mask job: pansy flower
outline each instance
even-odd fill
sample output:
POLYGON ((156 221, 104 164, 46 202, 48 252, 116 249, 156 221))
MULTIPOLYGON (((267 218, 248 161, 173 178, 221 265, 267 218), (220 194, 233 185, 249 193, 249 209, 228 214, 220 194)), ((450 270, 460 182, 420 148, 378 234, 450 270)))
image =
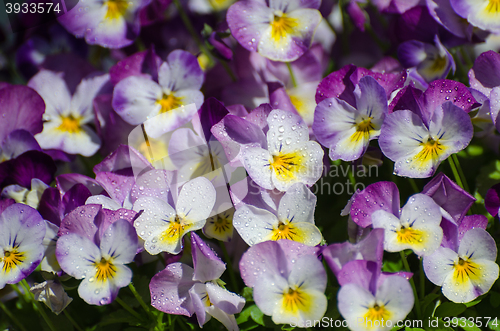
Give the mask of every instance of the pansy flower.
POLYGON ((499 276, 499 266, 495 263, 497 254, 497 248, 494 240, 489 233, 482 228, 471 228, 459 240, 458 250, 454 250, 446 247, 440 247, 432 255, 424 257, 423 265, 426 276, 433 283, 442 287, 442 291, 445 297, 454 302, 461 303, 469 302, 481 295, 488 292, 499 276))
POLYGON ((14 204, 7 207, 0 213, 0 290, 7 284, 14 284, 19 282, 31 274, 37 267, 41 261, 44 253, 44 249, 42 243, 45 233, 45 222, 36 210, 24 204, 14 204))
POLYGON ((138 11, 149 3, 151 0, 138 0, 134 1, 118 0, 87 0, 76 3, 76 6, 66 13, 60 16, 58 20, 68 31, 78 37, 85 37, 86 42, 91 45, 95 44, 109 48, 120 48, 131 44, 140 31, 140 25, 138 11))
POLYGON ((269 114, 267 121, 269 128, 267 135, 267 150, 260 147, 244 146, 241 157, 244 167, 255 182, 264 188, 285 191, 294 184, 299 182, 311 186, 321 177, 322 167, 323 150, 318 143, 309 140, 308 128, 298 115, 283 110, 275 109, 269 114))
POLYGON ((134 204, 133 209, 138 212, 143 211, 139 217, 135 220, 134 225, 140 238, 145 241, 144 247, 148 253, 155 255, 164 251, 174 254, 178 254, 182 249, 182 241, 183 237, 186 233, 200 229, 205 225, 206 220, 212 211, 216 198, 216 193, 215 189, 210 181, 203 177, 198 177, 184 184, 175 203, 175 209, 165 201, 154 197, 143 197, 138 199, 134 204))
POLYGON ((116 112, 129 124, 138 125, 149 119, 145 124, 147 133, 157 139, 162 133, 171 131, 188 122, 202 105, 204 97, 200 90, 204 79, 204 75, 195 56, 186 51, 180 50, 175 50, 168 55, 167 60, 160 65, 157 74, 157 81, 143 75, 133 75, 119 81, 114 88, 112 105, 116 112))
POLYGON ((311 45, 315 30, 321 20, 321 15, 319 11, 320 1, 301 2, 297 0, 271 1, 257 0, 243 0, 232 5, 228 10, 227 21, 232 34, 244 48, 250 51, 256 51, 263 56, 275 61, 290 62, 300 57, 311 45))
POLYGON ((431 254, 440 246, 443 236, 443 232, 440 226, 442 217, 439 206, 435 203, 433 199, 423 194, 416 194, 409 199, 406 205, 402 207, 400 217, 384 210, 380 210, 373 212, 371 216, 374 228, 382 228, 385 230, 384 235, 384 250, 391 252, 397 252, 406 249, 412 249, 417 255, 424 256, 431 254))
POLYGON ((333 160, 341 159, 345 161, 352 161, 361 157, 368 147, 369 141, 377 137, 380 133, 380 129, 387 112, 387 100, 384 88, 378 84, 374 77, 366 76, 361 79, 354 92, 356 100, 356 108, 346 102, 337 98, 328 98, 321 101, 316 108, 314 118, 313 131, 319 142, 330 149, 329 157, 333 160))
POLYGON ((78 288, 78 292, 81 298, 89 304, 104 305, 111 303, 116 297, 120 288, 127 286, 131 282, 132 272, 125 264, 132 262, 136 254, 138 241, 137 235, 132 225, 127 220, 117 220, 104 231, 99 239, 99 244, 86 237, 76 233, 70 233, 62 236, 57 240, 56 253, 59 264, 64 271, 77 279, 83 279, 78 288))
POLYGON ((245 252, 240 262, 240 269, 242 277, 246 285, 253 288, 253 296, 256 304, 263 313, 272 317, 273 322, 277 324, 291 324, 304 327, 313 321, 320 320, 326 312, 327 306, 327 300, 324 292, 326 288, 327 278, 323 265, 316 257, 317 248, 308 246, 288 240, 262 242, 255 245, 245 252))
POLYGON ((274 240, 287 239, 299 242, 310 246, 314 246, 320 243, 322 239, 322 235, 318 228, 314 225, 314 211, 316 203, 316 197, 304 184, 298 183, 290 187, 283 196, 280 201, 276 214, 264 209, 257 208, 251 205, 243 204, 238 207, 234 215, 233 222, 236 229, 242 238, 250 246, 266 240, 274 240))
POLYGON ((473 25, 484 30, 488 30, 494 33, 500 33, 500 3, 496 0, 481 0, 477 1, 473 0, 455 0, 450 2, 456 13, 473 25))
POLYGON ((185 264, 177 262, 167 265, 165 269, 156 274, 150 282, 151 305, 162 312, 179 315, 191 316, 195 312, 200 328, 212 317, 220 321, 228 330, 233 331, 239 330, 234 314, 241 312, 245 303, 245 299, 220 286, 220 279, 226 267, 224 263, 207 244, 202 241, 195 233, 191 233, 191 246, 193 261, 193 268, 185 264))
POLYGON ((452 154, 460 151, 466 147, 472 138, 473 130, 470 118, 466 112, 450 102, 446 102, 440 107, 435 108, 432 114, 428 114, 429 118, 428 122, 424 121, 422 117, 409 110, 399 110, 387 115, 381 129, 379 144, 384 155, 395 162, 394 173, 400 176, 416 178, 424 178, 432 176, 441 162, 452 154))
POLYGON ((109 79, 109 75, 97 76, 92 78, 84 79, 78 86, 74 95, 72 97, 65 81, 60 74, 46 70, 42 70, 28 82, 28 86, 36 90, 45 101, 46 109, 44 115, 43 131, 35 136, 42 149, 57 149, 70 154, 80 154, 84 156, 92 156, 99 148, 101 143, 100 139, 94 131, 88 126, 94 122, 94 114, 92 104, 93 99, 109 79))

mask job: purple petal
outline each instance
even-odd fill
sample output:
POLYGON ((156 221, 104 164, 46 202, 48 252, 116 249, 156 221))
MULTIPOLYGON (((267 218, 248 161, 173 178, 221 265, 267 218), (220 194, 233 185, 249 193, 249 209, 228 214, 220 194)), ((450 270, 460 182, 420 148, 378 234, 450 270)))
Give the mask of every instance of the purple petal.
POLYGON ((223 311, 228 314, 235 314, 240 313, 245 303, 245 299, 219 286, 212 283, 207 283, 206 286, 207 293, 209 296, 211 303, 215 306, 219 308, 223 311))
POLYGON ((151 49, 134 54, 122 60, 112 67, 110 69, 110 79, 113 85, 115 85, 120 81, 130 76, 138 75, 140 76, 144 75, 145 76, 149 75, 153 80, 157 81, 158 77, 158 70, 162 62, 160 57, 156 55, 153 47, 151 49))
POLYGON ((454 219, 456 221, 460 220, 467 212, 470 207, 476 199, 471 195, 442 173, 438 173, 430 182, 426 184, 422 191, 422 193, 427 195, 434 199, 434 201, 451 215, 454 219))
POLYGON ((470 84, 471 88, 478 90, 487 95, 489 94, 489 90, 497 86, 500 86, 500 54, 496 52, 490 50, 479 55, 475 61, 473 66, 469 74, 470 84))
POLYGON ((132 188, 135 183, 135 178, 126 170, 127 175, 122 175, 111 172, 98 172, 96 175, 96 180, 106 191, 112 199, 116 201, 121 205, 123 205, 130 192, 132 188))
POLYGON ((346 11, 350 17, 354 25, 360 30, 364 32, 365 30, 365 24, 367 21, 367 14, 362 10, 357 2, 353 1, 350 1, 346 7, 346 11))
POLYGON ((270 103, 274 109, 280 109, 295 113, 297 114, 296 108, 293 105, 283 85, 279 82, 270 82, 268 85, 269 97, 270 103))
POLYGON ((87 199, 92 195, 89 189, 85 185, 81 184, 76 184, 68 191, 64 195, 62 199, 62 209, 63 215, 65 215, 73 210, 77 207, 84 205, 87 199))
POLYGON ((8 207, 16 203, 14 199, 1 199, 0 202, 0 214, 8 207))
POLYGON ((23 129, 29 132, 33 135, 42 131, 43 127, 42 122, 42 116, 45 111, 45 103, 38 93, 29 87, 25 86, 13 85, 0 89, 0 118, 3 118, 0 122, 0 142, 4 140, 13 130, 19 129, 23 129))
POLYGON ((443 231, 443 238, 441 244, 442 247, 448 248, 454 251, 456 251, 458 248, 459 243, 458 238, 458 227, 456 223, 452 220, 448 219, 447 217, 443 217, 441 221, 440 225, 443 231))
POLYGON ((97 195, 102 193, 103 189, 98 182, 91 178, 77 173, 72 173, 70 174, 65 174, 57 176, 56 181, 57 187, 62 195, 68 191, 75 185, 79 183, 84 185, 93 195, 97 195))
POLYGON ((146 170, 152 170, 153 168, 149 162, 144 158, 144 156, 131 147, 124 145, 120 145, 114 152, 109 155, 100 163, 95 166, 93 170, 96 175, 100 172, 114 172, 123 174, 127 174, 139 173, 146 170))
POLYGON ((401 89, 393 99, 390 104, 388 112, 391 113, 398 110, 410 110, 421 117, 422 117, 422 113, 420 107, 420 99, 423 93, 422 91, 413 87, 409 85, 401 89))
POLYGON ((94 240, 94 237, 98 230, 97 226, 94 224, 94 220, 101 209, 101 205, 94 205, 91 204, 78 207, 67 215, 66 215, 62 221, 59 229, 58 236, 68 235, 66 234, 74 233, 87 238, 92 241, 94 240))
POLYGON ((48 185, 53 181, 56 168, 53 160, 47 154, 36 151, 29 151, 24 153, 15 159, 4 162, 5 168, 0 169, 0 182, 1 184, 3 179, 3 185, 18 184, 23 187, 30 188, 32 179, 36 177, 48 185))
POLYGON ((46 220, 58 226, 60 226, 61 221, 64 216, 61 209, 61 200, 59 191, 55 188, 49 187, 43 193, 39 203, 38 210, 42 217, 46 220))
POLYGON ((201 107, 198 112, 199 117, 203 130, 204 135, 206 141, 210 141, 210 138, 212 134, 210 130, 213 126, 221 121, 229 112, 222 103, 215 98, 211 97, 206 100, 201 107))
POLYGON ((107 229, 102 237, 101 244, 100 243, 101 254, 108 255, 113 258, 116 263, 121 264, 126 264, 132 262, 136 254, 138 242, 138 238, 135 229, 131 223, 120 218, 107 229))
POLYGON ((337 280, 341 286, 351 283, 357 284, 375 294, 378 275, 380 274, 380 269, 378 264, 372 261, 360 260, 355 260, 347 263, 341 270, 337 276, 337 280))
POLYGON ((491 188, 487 191, 487 193, 485 197, 485 207, 488 212, 493 216, 495 216, 499 213, 500 203, 500 184, 496 184, 491 188))
POLYGON ((350 105, 355 106, 355 101, 354 96, 350 92, 354 91, 354 86, 353 82, 349 78, 354 72, 357 68, 353 65, 347 65, 340 69, 330 74, 322 80, 318 86, 315 99, 318 104, 323 100, 329 98, 335 97, 343 100, 349 103, 350 105))
POLYGON ((192 301, 189 294, 189 291, 195 283, 192 279, 194 271, 191 267, 181 263, 173 263, 168 265, 165 269, 153 276, 149 285, 151 297, 151 305, 160 311, 172 314, 190 316, 194 313, 194 309, 192 301))
POLYGON ((476 228, 480 228, 486 230, 486 228, 488 224, 488 219, 483 215, 472 215, 468 216, 464 216, 458 227, 458 242, 460 243, 465 234, 469 231, 476 228))
POLYGON ((240 261, 240 270, 242 279, 248 287, 254 287, 257 283, 261 275, 265 273, 269 273, 277 275, 279 274, 287 278, 296 260, 302 256, 311 255, 310 258, 315 258, 319 249, 316 247, 307 246, 303 244, 284 239, 277 241, 268 241, 257 244, 249 248, 243 255, 240 261))
POLYGON ((225 264, 207 244, 203 242, 199 236, 192 232, 191 235, 191 245, 193 260, 194 271, 193 280, 202 282, 206 282, 220 278, 226 268, 225 264))
MULTIPOLYGON (((204 73, 201 68, 196 57, 187 51, 181 50, 174 50, 168 55, 167 60, 170 70, 171 79, 170 80, 171 86, 169 86, 172 90, 177 91, 186 89, 199 90, 203 84, 204 78, 204 73)), ((165 88, 166 86, 161 86, 165 88)))
POLYGON ((96 216, 94 222, 94 223, 98 228, 95 238, 96 242, 100 242, 101 238, 103 238, 108 228, 113 224, 120 220, 124 220, 132 225, 138 213, 132 210, 121 208, 117 210, 111 210, 102 208, 96 216))
POLYGON ((4 154, 11 158, 15 158, 20 155, 27 151, 34 150, 42 152, 38 143, 31 133, 23 129, 19 129, 11 132, 5 139, 2 143, 0 147, 3 151, 3 155, 4 154))
POLYGON ((224 126, 227 133, 229 137, 239 144, 249 144, 256 143, 263 147, 267 145, 266 137, 261 129, 256 125, 246 120, 233 115, 229 115, 224 118, 224 126))
POLYGON ((356 195, 353 202, 352 202, 350 214, 354 222, 362 227, 366 227, 372 224, 371 214, 378 210, 383 210, 393 214, 399 218, 400 201, 399 198, 399 191, 396 185, 392 182, 385 182, 381 181, 370 185, 365 189, 356 195))

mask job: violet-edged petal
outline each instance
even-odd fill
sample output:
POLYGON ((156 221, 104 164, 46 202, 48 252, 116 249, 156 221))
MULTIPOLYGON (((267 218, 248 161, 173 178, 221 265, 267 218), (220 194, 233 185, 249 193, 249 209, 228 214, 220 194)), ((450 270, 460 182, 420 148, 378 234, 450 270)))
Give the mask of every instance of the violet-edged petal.
POLYGON ((61 273, 61 268, 57 260, 57 257, 55 252, 58 236, 58 226, 46 221, 46 231, 45 236, 43 240, 44 252, 44 257, 40 265, 42 271, 50 272, 56 274, 61 273))
POLYGON ((57 259, 62 269, 68 274, 77 279, 88 278, 94 275, 96 268, 95 263, 100 261, 101 255, 99 248, 91 240, 76 233, 71 233, 62 236, 57 240, 56 249, 56 253, 57 259))
POLYGON ((130 76, 145 76, 149 75, 152 79, 156 81, 158 77, 158 69, 162 62, 160 57, 156 55, 154 48, 149 48, 151 49, 136 53, 120 61, 109 70, 111 84, 116 85, 120 81, 130 76))
POLYGON ((406 249, 411 249, 418 255, 423 256, 431 254, 440 246, 443 236, 443 232, 439 225, 442 218, 439 207, 430 197, 422 194, 414 194, 402 209, 400 220, 394 215, 382 210, 377 211, 372 214, 373 224, 373 228, 384 228, 384 250, 391 252, 397 252, 406 249))
POLYGON ((257 144, 262 147, 266 147, 266 137, 261 129, 255 124, 239 117, 232 115, 227 115, 224 119, 224 124, 225 130, 229 137, 237 143, 240 144, 257 144))
POLYGON ((168 55, 167 59, 169 70, 165 71, 160 70, 159 75, 159 82, 162 87, 170 89, 172 91, 178 91, 188 89, 199 90, 203 84, 204 74, 199 65, 197 58, 189 52, 182 50, 174 50, 168 55))
POLYGON ((216 306, 212 305, 212 306, 206 308, 206 310, 207 314, 215 318, 216 319, 225 326, 228 331, 238 331, 239 329, 238 324, 233 314, 228 314, 216 306))
POLYGON ((371 184, 355 196, 350 209, 350 214, 354 222, 360 226, 366 227, 372 224, 372 213, 378 210, 383 210, 396 216, 399 216, 400 202, 399 191, 396 185, 392 182, 376 182, 378 183, 371 184))
POLYGON ((44 253, 42 242, 45 235, 45 223, 38 212, 34 209, 23 204, 13 204, 5 209, 0 215, 0 246, 2 250, 2 257, 0 263, 0 288, 2 288, 7 284, 13 284, 17 283, 32 273, 41 261, 44 253))
POLYGON ((100 185, 95 179, 76 173, 69 174, 63 174, 56 177, 56 185, 62 196, 75 185, 78 183, 85 185, 93 195, 99 194, 103 192, 103 188, 100 185))
POLYGON ((31 133, 23 129, 19 129, 11 132, 3 141, 0 146, 0 161, 4 162, 3 161, 15 158, 25 152, 32 150, 41 151, 41 149, 38 143, 31 133))
POLYGON ((268 151, 264 149, 259 147, 254 147, 246 146, 241 149, 241 159, 244 166, 252 180, 260 186, 266 189, 273 189, 274 187, 272 179, 272 168, 270 167, 270 163, 272 159, 272 155, 268 151))
POLYGON ((384 247, 383 243, 384 229, 373 229, 363 240, 356 244, 353 244, 349 242, 332 244, 322 249, 321 254, 334 274, 337 275, 345 264, 353 260, 364 260, 376 262, 381 269, 384 247))
POLYGON ((485 207, 488 212, 493 216, 494 216, 498 215, 500 206, 500 184, 496 184, 489 189, 485 197, 485 207))
POLYGON ((225 263, 220 259, 212 249, 212 248, 202 241, 200 237, 193 232, 191 235, 191 248, 193 259, 193 263, 194 271, 193 280, 202 282, 206 282, 220 278, 226 267, 225 263))
POLYGON ((200 108, 198 112, 199 117, 205 139, 205 141, 210 141, 210 136, 212 135, 211 128, 216 124, 223 120, 229 112, 225 106, 218 100, 215 98, 211 97, 206 100, 200 108))
POLYGON ((189 294, 189 291, 195 283, 192 279, 194 271, 192 268, 184 264, 176 262, 170 264, 163 270, 157 273, 151 280, 149 285, 151 297, 151 305, 160 311, 171 314, 190 316, 194 313, 193 303, 189 294))
POLYGON ((177 215, 181 218, 183 218, 193 224, 193 230, 200 229, 204 224, 206 219, 210 214, 214 206, 216 198, 216 192, 212 183, 207 179, 203 177, 198 177, 184 184, 179 194, 176 206, 177 215))
POLYGON ((361 260, 354 260, 345 264, 340 271, 336 276, 340 286, 343 286, 350 283, 353 283, 375 294, 376 290, 377 279, 381 272, 380 267, 377 263, 373 261, 361 260))
POLYGON ((488 96, 490 93, 491 89, 497 86, 500 86, 500 54, 491 50, 480 54, 475 61, 473 66, 469 72, 469 79, 471 88, 475 89, 488 96))
POLYGON ((119 219, 110 226, 108 228, 104 233, 102 237, 100 247, 102 256, 105 258, 112 258, 114 263, 121 264, 126 264, 132 262, 136 254, 138 240, 136 232, 133 226, 127 220, 119 219))
POLYGON ((457 14, 464 18, 473 25, 482 29, 496 33, 500 32, 500 8, 496 2, 488 0, 477 1, 467 0, 457 0, 450 2, 453 8, 457 14))
POLYGON ((233 223, 235 228, 246 243, 250 246, 261 242, 273 235, 273 229, 278 228, 279 224, 278 218, 272 213, 266 210, 257 208, 251 205, 243 205, 238 208, 234 214, 233 223))
POLYGON ((253 288, 260 281, 259 279, 262 274, 268 272, 274 274, 279 274, 287 278, 291 269, 298 258, 305 255, 315 259, 319 249, 292 241, 288 240, 280 240, 278 241, 268 241, 254 245, 244 253, 240 262, 240 270, 242 278, 246 285, 253 288))
POLYGON ((57 73, 47 70, 43 70, 38 73, 28 82, 28 86, 34 89, 43 99, 46 105, 45 114, 53 116, 66 112, 70 109, 71 95, 69 90, 63 78, 63 73, 57 73), (54 93, 55 90, 59 93, 54 93))
POLYGON ((245 299, 244 298, 225 289, 213 283, 209 282, 206 285, 206 290, 211 303, 215 306, 223 311, 228 314, 235 314, 240 313, 245 303, 245 299))
POLYGON ((441 172, 430 181, 426 184, 422 191, 422 193, 429 196, 440 206, 452 216, 455 221, 461 220, 475 200, 474 197, 464 190, 449 178, 441 172))
POLYGON ((99 205, 85 205, 78 207, 65 216, 61 223, 58 234, 60 236, 66 235, 71 233, 78 234, 89 239, 89 240, 93 240, 95 235, 98 230, 97 226, 93 222, 99 212, 101 211, 102 207, 99 205))
POLYGON ((296 223, 305 222, 314 223, 314 211, 317 199, 315 195, 302 183, 298 183, 293 185, 287 190, 282 198, 281 198, 278 209, 278 219, 296 223))

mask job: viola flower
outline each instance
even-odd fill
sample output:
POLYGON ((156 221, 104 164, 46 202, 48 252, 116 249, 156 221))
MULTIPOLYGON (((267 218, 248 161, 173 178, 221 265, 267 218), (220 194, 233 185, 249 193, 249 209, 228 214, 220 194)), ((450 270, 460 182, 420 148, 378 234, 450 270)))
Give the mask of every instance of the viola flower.
POLYGON ((369 141, 377 137, 380 133, 380 129, 387 112, 387 100, 384 88, 378 84, 374 77, 366 76, 361 79, 354 92, 356 100, 356 107, 351 106, 346 102, 337 98, 327 98, 320 102, 316 108, 314 117, 313 132, 320 143, 330 149, 329 155, 332 160, 336 160, 341 159, 345 161, 351 161, 359 159, 365 152, 368 147, 369 141))
POLYGON ((140 29, 140 23, 138 15, 139 10, 148 4, 150 0, 127 1, 123 0, 88 0, 79 2, 72 9, 58 18, 58 21, 71 33, 78 37, 85 37, 86 42, 92 45, 96 44, 108 48, 121 48, 125 46, 130 45, 138 34, 140 29))
POLYGON ((349 262, 342 270, 338 277, 338 280, 341 287, 337 295, 338 308, 340 313, 346 320, 350 329, 355 331, 382 330, 389 330, 399 321, 404 319, 412 309, 414 302, 414 298, 412 289, 405 275, 384 275, 380 273, 380 266, 372 261, 357 260, 349 262))
POLYGON ((397 252, 406 249, 412 249, 417 255, 424 256, 431 254, 440 246, 443 236, 443 231, 440 226, 442 217, 439 206, 435 203, 433 199, 423 194, 414 194, 402 209, 400 218, 384 210, 378 210, 372 213, 373 228, 384 228, 384 249, 389 252, 397 252))
POLYGON ((64 234, 57 240, 56 255, 61 268, 68 274, 78 279, 83 279, 78 288, 78 292, 81 298, 89 304, 104 305, 111 303, 116 297, 120 288, 127 286, 131 282, 132 272, 125 264, 132 262, 136 254, 138 242, 137 235, 132 225, 127 220, 117 220, 106 229, 102 234, 99 245, 85 236, 75 233, 64 234))
POLYGON ((496 34, 500 32, 500 5, 497 0, 482 0, 478 1, 470 0, 458 0, 454 1, 450 1, 451 4, 456 13, 473 25, 482 29, 490 31, 496 34))
POLYGON ((99 148, 101 143, 100 139, 97 135, 88 125, 94 122, 94 114, 92 104, 93 99, 109 79, 109 75, 97 76, 93 78, 85 79, 79 84, 74 95, 71 96, 68 88, 61 75, 47 70, 42 70, 29 81, 28 85, 39 93, 45 102, 46 107, 44 118, 43 131, 35 136, 42 149, 58 149, 69 154, 80 154, 84 156, 92 156, 99 148))
POLYGON ((139 217, 135 220, 134 225, 140 238, 145 241, 144 247, 149 254, 154 255, 164 251, 174 254, 178 254, 182 249, 182 238, 186 233, 203 228, 207 219, 212 211, 216 198, 216 193, 215 189, 210 181, 203 177, 198 177, 184 184, 180 192, 174 209, 166 201, 153 197, 144 197, 140 198, 134 203, 133 210, 138 211, 143 211, 139 217))
POLYGON ((0 256, 0 290, 7 284, 16 284, 31 274, 37 267, 43 258, 44 250, 42 243, 45 233, 45 222, 36 210, 24 204, 13 204, 4 209, 0 216, 0 256))
POLYGON ((151 305, 157 309, 165 313, 189 316, 196 312, 198 322, 201 328, 212 317, 220 321, 228 330, 233 331, 239 330, 234 314, 241 312, 245 302, 243 298, 221 287, 219 279, 226 268, 224 263, 204 241, 194 233, 191 233, 191 246, 194 269, 185 264, 177 262, 169 264, 166 268, 155 275, 150 282, 151 305))
POLYGON ((315 255, 317 248, 308 246, 288 240, 281 240, 276 242, 270 241, 257 244, 251 247, 244 254, 240 262, 240 268, 243 279, 246 285, 253 288, 253 296, 256 304, 263 313, 272 317, 273 322, 277 324, 293 324, 303 328, 312 321, 320 320, 326 312, 327 306, 327 300, 324 292, 326 288, 327 278, 325 270, 322 264, 315 255))
POLYGON ((220 204, 218 209, 219 213, 215 215, 208 218, 204 227, 203 232, 207 238, 214 238, 220 241, 228 242, 232 240, 234 229, 233 222, 235 210, 231 203, 227 203, 220 204))
POLYGON ((162 134, 173 130, 188 122, 202 105, 204 97, 200 91, 204 78, 204 74, 195 56, 186 51, 180 50, 175 50, 168 55, 167 62, 163 62, 157 72, 158 80, 156 81, 144 76, 133 75, 119 81, 114 88, 112 104, 116 112, 129 124, 136 125, 143 123, 149 119, 154 119, 145 123, 146 130, 153 138, 157 138, 162 134))
POLYGON ((399 46, 398 51, 398 57, 402 65, 406 68, 410 68, 409 77, 415 80, 422 86, 427 88, 429 83, 437 79, 444 79, 450 71, 455 72, 456 66, 453 57, 441 43, 437 35, 434 37, 434 45, 415 40, 406 41, 399 46))
POLYGON ((23 203, 28 205, 34 208, 38 208, 41 197, 44 192, 49 186, 41 180, 37 178, 33 178, 31 181, 31 189, 26 188, 16 184, 6 186, 1 192, 0 196, 3 198, 10 198, 14 199, 18 203, 23 203))
POLYGON ((416 178, 424 178, 432 176, 441 162, 452 154, 460 151, 468 145, 473 135, 473 128, 470 118, 466 112, 450 102, 448 102, 437 108, 429 116, 430 120, 426 123, 421 117, 409 110, 399 110, 387 115, 381 129, 379 144, 385 156, 395 162, 394 173, 400 176, 416 178))
POLYGON ((300 57, 311 45, 314 33, 321 20, 321 15, 319 11, 320 1, 301 2, 296 0, 288 0, 280 2, 267 2, 260 0, 243 0, 232 5, 227 11, 227 21, 232 34, 244 48, 250 51, 256 51, 261 55, 271 60, 287 62, 293 61, 300 57))
POLYGON ((442 287, 442 291, 445 297, 454 302, 461 303, 469 302, 481 295, 488 292, 499 276, 499 266, 495 263, 497 254, 497 248, 494 240, 488 232, 481 228, 472 228, 464 234, 456 251, 449 248, 443 247, 438 248, 432 255, 424 257, 423 265, 426 276, 433 283, 442 287))
POLYGON ((269 211, 245 204, 238 207, 235 213, 233 221, 234 226, 242 238, 247 244, 251 246, 263 241, 272 240, 288 239, 312 246, 318 245, 322 241, 322 236, 319 230, 314 224, 314 211, 317 198, 304 184, 298 183, 290 187, 280 200, 276 215, 269 211))
POLYGON ((244 167, 255 182, 264 188, 271 190, 275 188, 281 191, 285 191, 296 183, 303 183, 309 186, 313 185, 321 176, 323 151, 319 144, 309 140, 308 128, 298 115, 283 110, 275 109, 269 114, 267 121, 269 128, 267 135, 267 150, 260 147, 244 146, 241 157, 244 167))
POLYGON ((58 282, 51 280, 49 280, 39 284, 36 284, 30 288, 30 292, 34 293, 34 299, 45 304, 51 311, 58 315, 71 303, 73 299, 67 295, 65 291, 63 286, 58 282))

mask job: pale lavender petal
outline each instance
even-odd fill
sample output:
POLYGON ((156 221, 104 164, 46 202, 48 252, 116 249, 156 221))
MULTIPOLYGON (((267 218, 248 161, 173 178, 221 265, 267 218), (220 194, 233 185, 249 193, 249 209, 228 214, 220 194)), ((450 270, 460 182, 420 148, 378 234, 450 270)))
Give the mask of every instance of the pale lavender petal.
POLYGON ((97 227, 94 223, 94 219, 102 208, 100 205, 84 205, 77 208, 64 217, 61 223, 58 234, 60 236, 66 235, 72 233, 88 238, 89 240, 93 240, 95 235, 97 231, 97 227))
MULTIPOLYGON (((178 91, 186 89, 190 89, 199 90, 203 84, 204 78, 204 74, 200 67, 197 58, 189 52, 181 50, 174 50, 168 55, 167 60, 170 70, 170 78, 165 80, 165 82, 160 82, 163 88, 167 87, 173 91, 178 91), (165 84, 166 80, 169 83, 165 84)), ((162 77, 160 76, 158 81, 163 81, 162 77)))
POLYGON ((189 294, 189 291, 195 283, 192 279, 194 271, 191 267, 181 263, 173 263, 168 265, 165 269, 156 274, 151 280, 149 285, 151 297, 151 305, 158 310, 171 314, 190 316, 194 313, 194 309, 192 301, 189 294))
POLYGON ((452 250, 448 248, 440 247, 432 254, 428 256, 424 256, 423 264, 425 273, 427 278, 433 283, 438 286, 442 286, 447 276, 452 273, 454 268, 454 264, 458 257, 457 253, 452 250))
POLYGON ((138 238, 135 229, 131 223, 125 220, 119 219, 110 226, 107 229, 101 239, 100 247, 102 255, 106 258, 111 257, 117 264, 126 264, 132 262, 136 254, 138 242, 138 238))
POLYGON ((375 294, 376 289, 375 287, 377 278, 380 273, 380 269, 378 264, 372 261, 360 260, 355 260, 347 263, 343 267, 337 275, 337 280, 341 286, 352 283, 357 285, 375 294))
POLYGON ((352 202, 350 214, 354 222, 363 227, 366 227, 372 224, 371 214, 375 211, 380 210, 386 211, 398 217, 399 217, 400 202, 399 197, 399 191, 396 185, 392 182, 378 182, 368 186, 367 188, 356 195, 353 202, 352 202))
POLYGON ((486 228, 488 224, 488 219, 483 215, 468 215, 470 216, 465 216, 459 224, 458 229, 458 242, 460 243, 467 232, 473 229, 478 228, 486 230, 486 228))
POLYGON ((161 64, 161 58, 155 54, 154 49, 150 48, 148 50, 136 53, 122 60, 109 69, 111 84, 116 85, 120 81, 130 76, 145 76, 149 75, 153 80, 157 80, 158 76, 158 69, 161 64))
POLYGON ((475 260, 479 260, 483 259, 486 260, 495 261, 497 256, 497 249, 495 241, 491 235, 485 230, 481 228, 476 228, 468 231, 464 234, 460 243, 458 254, 460 256, 466 256, 475 260))
POLYGON ((327 277, 326 272, 323 266, 321 261, 316 258, 312 258, 311 256, 302 256, 297 259, 293 266, 289 275, 288 280, 289 284, 300 284, 300 286, 307 290, 312 289, 316 290, 320 292, 324 292, 326 288, 327 284, 327 277))
POLYGON ((215 284, 208 282, 210 283, 206 283, 206 290, 212 304, 228 314, 235 314, 240 313, 245 303, 245 299, 215 284))
POLYGON ((247 144, 258 143, 262 148, 266 147, 266 138, 263 131, 256 125, 246 120, 236 116, 232 115, 227 115, 224 119, 224 126, 225 130, 229 137, 239 144, 247 144))
POLYGON ((72 233, 62 236, 57 240, 56 249, 56 253, 57 259, 63 271, 77 279, 81 279, 93 275, 95 272, 95 264, 101 260, 101 254, 99 249, 92 240, 75 233, 72 233))
POLYGON ((201 327, 209 320, 210 316, 207 316, 205 309, 207 300, 209 300, 206 288, 206 284, 202 283, 195 283, 193 287, 189 290, 189 294, 193 307, 194 312, 196 315, 199 326, 201 327))
POLYGON ((31 133, 23 129, 18 129, 11 132, 0 145, 1 153, 8 157, 8 159, 16 158, 18 156, 29 150, 33 150, 42 151, 38 143, 31 133))
POLYGON ((317 199, 307 186, 302 183, 296 183, 289 188, 279 202, 278 213, 278 219, 296 223, 303 222, 314 223, 314 211, 317 199))
POLYGON ((216 254, 211 247, 204 243, 200 237, 193 232, 191 234, 191 246, 194 270, 193 280, 203 282, 208 282, 220 278, 226 268, 225 264, 216 254))
POLYGON ((103 189, 95 179, 86 176, 81 174, 75 173, 69 174, 63 174, 56 177, 56 183, 60 193, 63 195, 68 191, 75 185, 79 183, 85 185, 94 196, 103 192, 103 189))

